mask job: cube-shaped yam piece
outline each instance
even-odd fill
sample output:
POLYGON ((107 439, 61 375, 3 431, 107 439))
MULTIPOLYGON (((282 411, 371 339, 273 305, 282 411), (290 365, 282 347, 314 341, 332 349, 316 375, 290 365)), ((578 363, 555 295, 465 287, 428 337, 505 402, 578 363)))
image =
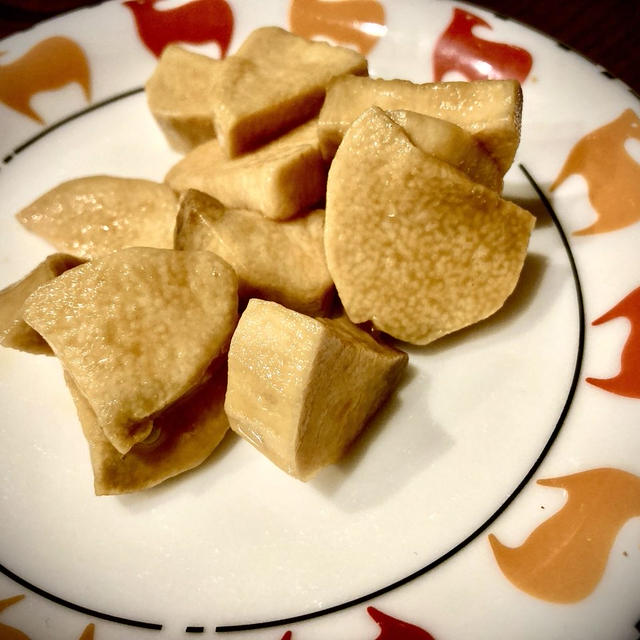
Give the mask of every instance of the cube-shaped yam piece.
POLYGON ((73 269, 37 289, 26 301, 23 312, 24 320, 44 337, 91 407, 105 436, 120 453, 125 453, 149 435, 152 417, 199 384, 214 361, 225 353, 237 318, 237 278, 229 265, 210 251, 188 252, 137 247, 117 251, 73 269))
POLYGON ((393 348, 380 344, 369 334, 343 319, 315 319, 270 302, 252 299, 242 315, 230 346, 228 384, 225 407, 231 427, 283 470, 301 480, 307 480, 321 468, 339 460, 398 383, 407 362, 407 355, 393 348))
POLYGON ((174 44, 170 44, 163 51, 154 71, 145 84, 145 92, 149 108, 171 147, 180 152, 186 152, 215 136, 212 118, 212 89, 215 76, 219 71, 222 61, 190 51, 174 44))
POLYGON ((27 275, 17 282, 0 291, 0 345, 31 353, 51 355, 52 351, 46 341, 23 320, 22 309, 25 301, 39 286, 53 279, 67 270, 85 262, 71 255, 57 253, 49 256, 27 275))
POLYGON ((324 251, 324 210, 316 210, 292 220, 280 222, 270 220, 253 211, 226 208, 210 196, 195 190, 189 190, 182 196, 176 228, 176 249, 212 251, 229 263, 235 270, 239 280, 239 296, 244 299, 255 297, 272 300, 295 310, 312 315, 324 314, 330 309, 334 293, 333 283, 327 269, 324 251))
POLYGON ((98 257, 115 250, 131 246, 145 246, 159 248, 171 248, 177 210, 177 197, 167 185, 148 180, 100 175, 84 177, 67 181, 50 190, 16 214, 17 220, 28 229, 53 245, 57 250, 88 259, 98 257))
POLYGON ((527 211, 501 198, 497 193, 472 181, 461 171, 414 146, 403 130, 379 109, 372 107, 363 113, 349 129, 336 154, 329 173, 325 227, 325 248, 328 267, 347 315, 355 323, 371 322, 375 328, 401 340, 415 344, 426 344, 442 336, 482 320, 500 309, 517 284, 527 253, 527 249, 535 218, 527 211))
POLYGON ((75 404, 84 435, 87 441, 94 478, 94 490, 96 495, 108 495, 128 493, 150 488, 168 479, 198 466, 207 459, 222 440, 228 429, 228 421, 223 409, 226 386, 226 368, 222 368, 195 390, 166 409, 153 419, 150 435, 143 441, 136 444, 124 455, 117 451, 105 436, 89 403, 79 391, 69 374, 65 372, 65 378, 75 404))
POLYGON ((366 74, 367 60, 360 54, 350 49, 321 42, 313 42, 277 27, 262 27, 252 32, 234 55, 225 59, 216 80, 214 90, 215 102, 213 110, 214 126, 221 146, 229 158, 256 147, 315 116, 321 108, 327 86, 331 79, 342 74, 366 74))
POLYGON ((388 117, 402 127, 404 131, 413 144, 425 152, 450 164, 463 172, 472 180, 497 192, 501 192, 503 185, 502 174, 497 164, 486 150, 473 136, 463 129, 449 121, 405 110, 397 110, 385 112, 388 117))
POLYGON ((216 139, 194 149, 169 170, 164 181, 178 193, 193 188, 211 195, 228 207, 248 209, 258 211, 268 218, 279 220, 287 219, 323 200, 325 195, 327 169, 320 152, 317 134, 317 120, 312 120, 253 152, 229 160, 216 139))
POLYGON ((327 158, 332 158, 345 133, 353 121, 364 111, 374 105, 384 110, 409 110, 450 121, 470 133, 482 144, 495 160, 503 176, 512 164, 520 139, 522 107, 522 90, 517 80, 483 80, 468 82, 438 82, 418 84, 406 80, 394 79, 365 78, 352 75, 337 78, 331 82, 319 118, 318 130, 323 154, 327 158))

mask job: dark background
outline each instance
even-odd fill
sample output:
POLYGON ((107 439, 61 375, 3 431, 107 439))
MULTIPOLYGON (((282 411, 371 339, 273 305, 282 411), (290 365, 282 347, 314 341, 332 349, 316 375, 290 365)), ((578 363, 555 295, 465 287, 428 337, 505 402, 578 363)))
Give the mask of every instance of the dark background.
MULTIPOLYGON (((474 4, 510 17, 547 34, 568 45, 628 84, 636 93, 640 93, 640 0, 480 0, 474 4)), ((84 0, 0 0, 0 38, 37 22, 73 8, 98 3, 84 0)))

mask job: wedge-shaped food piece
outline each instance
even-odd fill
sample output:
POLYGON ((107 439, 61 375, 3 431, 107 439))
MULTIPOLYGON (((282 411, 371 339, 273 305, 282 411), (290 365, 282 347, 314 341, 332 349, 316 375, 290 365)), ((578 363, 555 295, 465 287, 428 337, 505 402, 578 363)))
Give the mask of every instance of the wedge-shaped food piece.
POLYGON ((222 369, 186 397, 171 405, 154 419, 152 432, 147 439, 137 444, 124 456, 116 450, 105 436, 90 405, 80 392, 69 374, 65 372, 65 379, 72 395, 84 435, 88 443, 91 463, 94 476, 94 488, 96 495, 110 495, 134 492, 152 487, 168 479, 198 466, 207 459, 221 441, 228 430, 228 421, 223 409, 226 386, 226 370, 222 369))
POLYGON ((144 86, 149 108, 171 146, 179 152, 185 152, 215 136, 211 117, 212 103, 212 85, 222 61, 187 50, 173 43, 165 48, 154 71, 144 86))
POLYGON ((397 384, 407 362, 406 354, 377 342, 368 334, 344 319, 315 319, 270 302, 252 299, 241 317, 230 346, 228 385, 225 408, 232 428, 286 472, 302 480, 307 480, 322 467, 338 461, 397 384))
POLYGON ((327 170, 319 149, 316 120, 311 120, 272 142, 251 153, 229 160, 216 139, 197 147, 171 168, 164 181, 178 193, 190 188, 197 189, 214 197, 228 207, 249 209, 259 211, 268 218, 279 220, 287 219, 324 199, 326 187, 327 170))
POLYGON ((177 197, 167 185, 147 180, 106 176, 89 176, 65 182, 47 192, 17 214, 17 219, 29 230, 45 239, 58 250, 88 259, 98 257, 114 250, 130 246, 146 246, 160 248, 171 248, 177 208, 177 197))
POLYGON ((387 116, 403 128, 407 136, 413 144, 425 152, 445 161, 464 172, 471 179, 497 192, 502 192, 503 181, 501 172, 497 164, 486 150, 472 135, 449 121, 405 110, 398 110, 385 112, 387 116))
POLYGON ((523 265, 535 219, 530 213, 501 198, 494 192, 470 180, 460 171, 415 147, 400 127, 378 109, 370 108, 352 125, 339 148, 329 172, 325 229, 325 247, 328 267, 348 317, 355 323, 371 321, 376 328, 404 341, 417 344, 424 344, 485 318, 499 309, 515 287, 523 265))
POLYGON ((390 80, 358 77, 352 75, 337 78, 330 84, 319 118, 318 130, 323 154, 328 158, 332 157, 351 123, 365 110, 374 104, 384 110, 409 110, 450 121, 473 135, 487 150, 496 161, 503 176, 512 164, 520 139, 522 104, 522 89, 516 80, 484 80, 469 82, 444 82, 416 84, 406 80, 390 80))
POLYGON ((313 315, 326 313, 332 305, 334 291, 333 283, 327 269, 324 251, 324 211, 319 209, 286 222, 271 221, 254 211, 226 208, 210 196, 195 190, 189 190, 182 196, 176 227, 175 249, 188 250, 209 250, 220 256, 234 268, 239 280, 239 294, 241 298, 256 297, 275 301, 295 310, 313 315))
POLYGON ((57 253, 49 256, 27 275, 17 282, 0 291, 0 345, 31 353, 51 355, 52 351, 46 341, 23 320, 22 309, 25 301, 39 286, 53 279, 67 270, 85 262, 71 255, 57 253))
POLYGON ((237 279, 230 266, 212 252, 186 252, 147 248, 128 248, 80 266, 39 287, 26 301, 23 313, 25 321, 44 337, 92 408, 105 435, 120 453, 126 453, 134 444, 148 437, 152 424, 149 419, 201 382, 213 360, 225 353, 237 318, 237 279))
POLYGON ((367 60, 356 51, 322 42, 313 42, 277 27, 262 27, 251 33, 234 55, 225 59, 215 83, 213 117, 216 134, 227 156, 232 157, 256 147, 315 116, 321 108, 327 85, 333 77, 346 73, 363 74, 367 72, 367 60))

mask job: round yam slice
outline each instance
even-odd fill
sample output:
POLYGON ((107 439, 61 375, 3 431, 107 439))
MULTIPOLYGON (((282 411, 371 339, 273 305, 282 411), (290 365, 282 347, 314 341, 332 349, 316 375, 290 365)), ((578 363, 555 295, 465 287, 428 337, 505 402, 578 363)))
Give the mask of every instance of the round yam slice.
POLYGON ((226 352, 237 318, 237 278, 230 266, 215 254, 204 251, 178 251, 137 247, 118 251, 70 270, 36 290, 25 302, 23 316, 26 322, 43 336, 93 411, 106 437, 121 454, 148 436, 152 426, 151 418, 203 381, 212 362, 226 352))
POLYGON ((370 108, 355 121, 339 147, 329 173, 326 204, 325 247, 328 267, 346 312, 354 324, 369 321, 377 328, 398 339, 416 344, 424 344, 483 319, 499 309, 516 286, 526 254, 535 219, 530 213, 501 198, 494 192, 472 181, 457 169, 415 147, 401 128, 378 108, 370 108))
POLYGON ((64 182, 47 192, 16 214, 18 221, 30 231, 46 240, 59 251, 88 259, 96 258, 112 251, 131 246, 145 246, 159 248, 173 248, 173 235, 177 210, 177 197, 168 185, 143 179, 98 175, 74 179, 64 182))

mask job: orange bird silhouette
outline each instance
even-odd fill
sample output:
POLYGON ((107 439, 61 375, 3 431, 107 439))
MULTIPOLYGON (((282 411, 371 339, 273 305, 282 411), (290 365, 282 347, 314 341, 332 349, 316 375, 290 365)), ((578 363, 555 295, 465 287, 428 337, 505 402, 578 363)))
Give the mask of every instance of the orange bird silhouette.
MULTIPOLYGON (((5 640, 29 640, 29 637, 17 629, 0 623, 0 639, 5 640)), ((24 598, 24 595, 19 595, 0 601, 0 612, 12 605, 20 601, 24 598)))
POLYGON ((590 226, 575 232, 574 235, 585 235, 613 231, 630 225, 640 220, 640 166, 626 150, 624 146, 627 139, 640 140, 640 118, 630 109, 626 109, 618 118, 586 135, 574 146, 566 160, 562 169, 550 189, 554 190, 570 176, 576 174, 581 174, 587 182, 589 200, 597 215, 597 221, 590 226))
POLYGON ((558 603, 576 602, 588 596, 596 587, 604 573, 611 548, 620 529, 631 518, 640 516, 640 477, 615 468, 599 468, 562 477, 537 481, 541 485, 566 489, 569 497, 562 509, 535 529, 521 546, 514 548, 506 547, 491 533, 489 539, 495 558, 504 575, 518 588, 537 598, 558 603))
POLYGON ((230 5, 224 0, 195 0, 172 9, 160 10, 155 8, 156 0, 128 0, 123 3, 133 14, 140 38, 145 45, 155 56, 159 57, 166 45, 173 42, 183 42, 195 44, 215 42, 219 45, 222 58, 226 55, 233 31, 234 19, 230 5))
MULTIPOLYGON (((18 629, 0 623, 0 640, 30 640, 29 636, 28 636, 18 629)), ((0 601, 0 612, 1 612, 8 607, 24 599, 25 595, 19 595, 0 601)), ((90 622, 85 628, 78 640, 93 640, 95 625, 90 622)))
POLYGON ((586 378, 587 382, 615 394, 633 398, 640 398, 640 286, 629 294, 610 310, 591 323, 596 326, 621 317, 627 318, 631 324, 631 329, 621 355, 621 365, 620 372, 614 377, 606 379, 586 378))
POLYGON ((459 8, 455 8, 451 22, 436 42, 433 54, 433 72, 435 81, 440 81, 448 71, 458 71, 469 80, 490 79, 516 79, 523 83, 528 75, 532 66, 532 55, 524 49, 513 45, 490 41, 479 38, 473 34, 473 28, 477 26, 493 29, 490 25, 480 17, 459 8))
POLYGON ((361 53, 366 55, 386 32, 384 7, 376 0, 292 0, 289 13, 290 28, 294 33, 309 38, 316 36, 325 36, 336 42, 348 45, 354 45, 361 53))
MULTIPOLYGON (((6 65, 0 65, 0 101, 9 107, 27 116, 40 123, 44 123, 43 119, 30 107, 30 101, 35 94, 44 91, 55 90, 72 83, 78 83, 81 87, 88 103, 91 98, 89 65, 83 50, 77 43, 65 37, 55 36, 46 39, 36 44, 20 58, 6 65)), ((0 51, 0 56, 6 53, 0 51)))

